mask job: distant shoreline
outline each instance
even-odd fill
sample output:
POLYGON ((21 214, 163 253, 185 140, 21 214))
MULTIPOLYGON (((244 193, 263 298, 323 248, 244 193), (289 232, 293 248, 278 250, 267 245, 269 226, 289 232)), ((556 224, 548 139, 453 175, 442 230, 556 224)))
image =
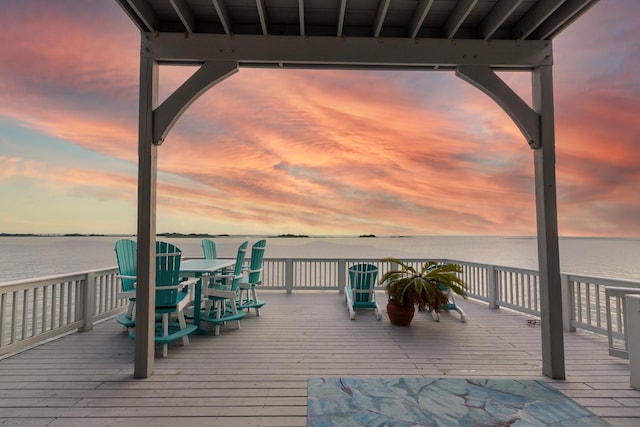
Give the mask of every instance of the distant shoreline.
MULTIPOLYGON (((495 237, 507 239, 536 239, 538 236, 513 236, 491 235, 401 235, 388 235, 378 236, 374 234, 348 235, 316 235, 296 234, 288 233, 276 235, 256 234, 241 234, 233 235, 224 233, 220 234, 194 233, 187 234, 183 233, 158 233, 156 237, 173 238, 214 238, 229 237, 258 236, 268 238, 311 238, 315 239, 322 238, 374 238, 378 237, 383 238, 422 238, 426 237, 437 238, 477 238, 495 237)), ((5 237, 136 237, 136 234, 118 233, 51 233, 8 233, 4 232, 0 234, 0 238, 5 237)), ((559 239, 604 239, 633 240, 640 239, 640 236, 570 236, 560 235, 559 239)))
POLYGON ((0 233, 0 237, 121 237, 119 236, 125 237, 136 236, 133 234, 107 234, 93 233, 89 234, 75 233, 45 233, 41 234, 35 233, 0 233))
MULTIPOLYGON (((105 234, 93 233, 89 234, 77 233, 65 233, 57 234, 49 233, 45 234, 29 233, 0 233, 0 237, 135 237, 135 234, 105 234)), ((231 237, 233 236, 229 234, 217 234, 215 235, 203 233, 189 233, 191 234, 175 233, 158 233, 156 237, 173 238, 208 238, 231 237)), ((312 236, 304 234, 295 234, 287 233, 285 234, 273 235, 265 236, 269 238, 318 238, 324 236, 312 236)), ((373 234, 359 235, 358 237, 363 237, 370 238, 377 237, 373 234)), ((328 237, 355 237, 353 236, 325 236, 328 237)), ((388 236, 391 237, 412 237, 410 236, 388 236)))

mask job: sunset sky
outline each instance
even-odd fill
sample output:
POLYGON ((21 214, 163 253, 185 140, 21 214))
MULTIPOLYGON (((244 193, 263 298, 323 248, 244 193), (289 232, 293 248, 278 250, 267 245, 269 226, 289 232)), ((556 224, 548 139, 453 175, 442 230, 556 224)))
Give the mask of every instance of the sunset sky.
MULTIPOLYGON (((245 68, 202 95, 179 120, 159 149, 158 206, 157 231, 190 233, 352 235, 535 235, 536 229, 532 151, 515 125, 492 100, 449 72, 406 72, 258 70, 245 68)), ((0 233, 132 233, 136 232, 139 32, 114 0, 12 0, 3 2, 0 25, 0 233)), ((640 0, 602 0, 554 40, 554 74, 559 231, 562 236, 640 236, 640 0)), ((180 84, 194 68, 161 69, 161 98, 180 84)), ((501 75, 530 101, 529 73, 501 75)))

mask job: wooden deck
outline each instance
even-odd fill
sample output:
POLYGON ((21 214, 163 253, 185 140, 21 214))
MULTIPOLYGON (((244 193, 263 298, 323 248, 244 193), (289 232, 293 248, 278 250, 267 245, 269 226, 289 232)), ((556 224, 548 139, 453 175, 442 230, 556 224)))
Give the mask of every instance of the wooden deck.
POLYGON ((171 346, 168 358, 155 357, 155 375, 145 380, 133 380, 133 343, 113 320, 100 324, 91 332, 73 334, 0 361, 0 425, 63 427, 78 426, 306 426, 307 378, 321 376, 400 376, 543 379, 616 426, 640 426, 640 392, 629 387, 629 362, 608 356, 606 337, 583 333, 565 333, 567 381, 552 381, 541 374, 540 327, 526 322, 531 318, 503 310, 491 310, 485 305, 467 301, 461 303, 471 319, 463 324, 455 313, 443 314, 441 322, 436 324, 427 314, 417 313, 411 328, 391 326, 386 315, 378 322, 371 312, 358 312, 355 322, 349 320, 343 297, 334 292, 285 294, 280 292, 262 292, 262 298, 268 301, 259 318, 251 315, 243 320, 241 330, 224 329, 220 336, 193 336, 189 347, 171 346))

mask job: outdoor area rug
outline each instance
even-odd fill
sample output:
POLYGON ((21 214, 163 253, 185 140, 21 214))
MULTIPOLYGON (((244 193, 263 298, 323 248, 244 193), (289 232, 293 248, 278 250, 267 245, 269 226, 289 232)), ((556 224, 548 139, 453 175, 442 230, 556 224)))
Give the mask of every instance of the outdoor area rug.
POLYGON ((311 378, 308 382, 307 427, 334 426, 475 426, 609 426, 609 424, 571 399, 542 381, 530 380, 511 380, 400 378, 311 378))

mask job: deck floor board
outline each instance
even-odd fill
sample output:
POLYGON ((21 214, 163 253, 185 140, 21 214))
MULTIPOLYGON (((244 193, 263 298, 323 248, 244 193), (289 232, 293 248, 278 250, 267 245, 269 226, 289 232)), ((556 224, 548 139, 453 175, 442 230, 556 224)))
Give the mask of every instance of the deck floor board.
POLYGON ((134 344, 113 320, 99 324, 90 332, 71 334, 0 361, 0 421, 7 425, 55 427, 64 426, 240 426, 306 426, 307 378, 320 376, 495 378, 542 379, 616 426, 625 427, 640 424, 640 392, 629 387, 629 362, 609 356, 606 337, 584 332, 564 333, 567 379, 561 382, 542 376, 540 327, 526 322, 532 318, 503 309, 491 310, 484 304, 468 301, 459 302, 470 318, 467 323, 460 322, 457 313, 443 313, 438 324, 428 314, 417 313, 411 328, 391 326, 385 313, 381 322, 371 312, 359 311, 354 322, 349 319, 343 295, 325 292, 301 292, 290 295, 279 292, 264 292, 262 296, 268 302, 257 318, 252 314, 243 320, 241 330, 224 326, 221 335, 192 336, 190 346, 171 345, 167 359, 156 355, 154 376, 145 380, 133 380, 134 344))

